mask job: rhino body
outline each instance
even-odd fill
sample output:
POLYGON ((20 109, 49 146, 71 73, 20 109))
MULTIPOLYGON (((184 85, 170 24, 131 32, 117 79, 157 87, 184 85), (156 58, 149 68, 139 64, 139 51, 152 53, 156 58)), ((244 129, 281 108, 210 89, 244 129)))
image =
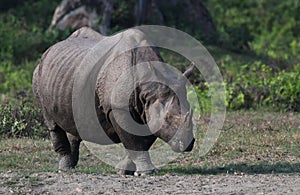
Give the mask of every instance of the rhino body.
MULTIPOLYGON (((153 114, 149 109, 152 105, 154 111, 157 105, 168 105, 168 108, 164 108, 166 113, 164 119, 174 112, 176 116, 173 121, 166 121, 163 125, 165 128, 153 134, 145 136, 134 135, 125 131, 116 123, 111 111, 110 99, 113 87, 124 71, 125 71, 136 64, 147 61, 163 61, 156 49, 151 47, 145 47, 128 51, 117 57, 103 70, 99 73, 96 84, 95 95, 95 106, 99 122, 107 135, 114 143, 122 143, 129 153, 116 167, 120 174, 145 174, 157 172, 150 159, 148 151, 151 146, 158 137, 167 142, 175 135, 174 126, 181 117, 186 117, 188 130, 180 135, 189 139, 189 144, 185 146, 184 151, 179 151, 178 147, 178 143, 172 143, 178 152, 189 151, 192 149, 194 140, 192 135, 191 126, 191 113, 187 111, 187 114, 178 112, 178 101, 174 92, 164 85, 157 83, 152 83, 140 86, 135 91, 129 101, 129 109, 134 120, 141 124, 147 124, 153 114)), ((33 75, 33 91, 36 102, 41 109, 46 125, 50 132, 50 136, 55 150, 59 155, 60 159, 59 164, 59 169, 73 168, 77 165, 81 138, 77 130, 75 125, 72 107, 72 92, 77 69, 88 52, 105 37, 89 28, 84 27, 76 31, 69 37, 65 40, 58 43, 49 48, 43 55, 39 64, 36 68, 33 75)), ((181 146, 184 138, 179 137, 181 146)), ((185 101, 186 107, 190 107, 185 101)))

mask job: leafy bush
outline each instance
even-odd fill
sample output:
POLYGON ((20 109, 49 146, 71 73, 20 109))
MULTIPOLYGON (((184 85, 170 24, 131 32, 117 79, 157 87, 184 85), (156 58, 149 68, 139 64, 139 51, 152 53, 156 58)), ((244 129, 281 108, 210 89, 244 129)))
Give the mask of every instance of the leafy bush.
POLYGON ((44 30, 43 28, 33 25, 29 25, 24 21, 14 15, 10 14, 6 14, 4 15, 0 15, 0 40, 1 44, 0 53, 0 61, 11 61, 14 65, 18 66, 23 62, 27 60, 35 60, 40 57, 41 53, 45 51, 49 47, 56 42, 65 38, 70 34, 70 30, 63 31, 55 30, 44 30))
MULTIPOLYGON (((224 79, 225 79, 226 106, 229 110, 252 109, 259 109, 263 108, 272 110, 273 111, 293 111, 300 112, 300 84, 299 80, 300 76, 300 65, 296 65, 290 70, 275 71, 270 67, 258 61, 252 64, 247 64, 242 66, 240 72, 232 77, 225 75, 224 79)), ((208 112, 212 110, 211 101, 211 95, 209 89, 210 87, 206 82, 194 87, 199 101, 200 109, 199 113, 208 112)))
POLYGON ((50 46, 55 43, 65 38, 70 34, 70 30, 61 31, 59 30, 43 30, 43 28, 29 25, 25 22, 16 17, 15 15, 10 14, 0 15, 0 40, 1 44, 0 51, 0 93, 9 93, 19 89, 26 88, 31 88, 31 83, 32 73, 35 67, 38 63, 38 60, 43 52, 50 46))
POLYGON ((31 93, 31 82, 33 70, 38 63, 38 60, 43 52, 50 46, 56 42, 63 39, 70 34, 70 30, 62 31, 52 29, 48 29, 49 27, 52 15, 56 6, 61 0, 48 1, 44 0, 37 1, 33 0, 27 0, 21 1, 17 0, 9 1, 5 0, 0 2, 0 40, 1 44, 0 53, 0 137, 19 137, 23 136, 38 137, 47 137, 47 133, 43 125, 43 120, 40 111, 35 107, 31 93))
POLYGON ((249 48, 257 54, 273 59, 270 63, 277 63, 279 62, 282 67, 282 62, 295 62, 299 61, 300 43, 299 39, 300 19, 299 15, 300 7, 300 0, 288 1, 269 0, 267 1, 249 0, 245 1, 235 0, 226 1, 212 0, 203 0, 211 14, 218 29, 221 35, 221 40, 225 46, 235 51, 249 49, 249 48))
POLYGON ((42 116, 40 110, 36 108, 36 107, 32 101, 32 97, 26 95, 24 94, 28 94, 28 91, 19 91, 17 95, 16 94, 17 98, 4 103, 0 104, 0 137, 34 137, 40 137, 44 138, 48 137, 48 133, 45 129, 42 116))
POLYGON ((259 62, 250 65, 246 65, 242 66, 242 71, 238 74, 233 82, 227 84, 226 90, 227 92, 227 105, 229 109, 239 109, 243 108, 245 109, 265 107, 272 107, 273 110, 282 111, 300 111, 300 84, 299 80, 300 76, 300 66, 295 66, 289 71, 274 71, 268 66, 259 62))
POLYGON ((280 107, 278 108, 282 108, 286 109, 290 111, 295 111, 300 112, 300 84, 299 80, 300 76, 300 67, 299 65, 292 68, 294 69, 290 72, 282 71, 277 73, 275 77, 273 77, 269 80, 268 84, 270 87, 270 93, 269 97, 264 100, 266 104, 271 106, 275 106, 279 105, 280 107))
POLYGON ((211 111, 211 96, 209 92, 209 88, 207 84, 208 83, 204 83, 204 88, 202 87, 197 87, 193 86, 194 91, 190 89, 187 90, 187 97, 193 110, 194 114, 199 115, 202 113, 205 113, 211 111), (197 97, 192 96, 194 95, 193 92, 195 92, 197 97), (199 105, 199 107, 196 106, 199 105))
MULTIPOLYGON (((3 61, 1 62, 0 63, 0 93, 12 93, 18 90, 23 89, 27 89, 31 88, 31 81, 33 70, 37 63, 38 62, 26 62, 20 66, 17 67, 13 65, 10 61, 3 61)), ((1 103, 1 99, 0 97, 0 101, 1 103)))

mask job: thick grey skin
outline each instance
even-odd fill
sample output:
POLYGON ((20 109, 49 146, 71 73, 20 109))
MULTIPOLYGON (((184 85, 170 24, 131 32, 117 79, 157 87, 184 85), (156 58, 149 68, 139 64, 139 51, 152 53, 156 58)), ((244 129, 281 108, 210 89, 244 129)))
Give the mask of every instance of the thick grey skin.
MULTIPOLYGON (((50 47, 43 55, 40 63, 35 69, 33 77, 33 91, 36 102, 41 109, 47 126, 49 130, 54 149, 60 156, 59 169, 65 169, 74 168, 77 164, 81 139, 77 131, 73 117, 72 104, 72 91, 74 78, 76 71, 87 52, 100 41, 105 37, 88 28, 81 28, 73 33, 69 38, 50 47)), ((107 134, 116 144, 122 142, 128 153, 127 157, 116 166, 117 169, 120 174, 130 174, 141 175, 155 173, 156 170, 150 159, 148 151, 158 136, 168 143, 170 137, 176 132, 159 132, 155 135, 143 136, 139 136, 133 135, 123 130, 115 121, 111 113, 111 107, 109 103, 109 99, 112 87, 122 73, 134 64, 146 61, 162 61, 158 53, 151 47, 138 49, 128 52, 114 59, 107 69, 99 73, 96 86, 96 107, 99 121, 107 134)), ((153 90, 162 90, 169 96, 175 96, 171 91, 160 86, 141 86, 138 97, 133 97, 130 101, 130 109, 133 113, 133 117, 137 122, 144 123, 150 115, 147 108, 140 102, 134 100, 144 98, 148 105, 156 103, 160 98, 151 95, 153 90)))

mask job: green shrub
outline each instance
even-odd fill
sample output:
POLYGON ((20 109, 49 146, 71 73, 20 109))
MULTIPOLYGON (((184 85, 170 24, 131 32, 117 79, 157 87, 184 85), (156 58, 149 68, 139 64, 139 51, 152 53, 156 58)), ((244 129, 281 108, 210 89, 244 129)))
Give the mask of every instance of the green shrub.
POLYGON ((203 0, 205 4, 210 12, 218 30, 220 33, 220 38, 224 46, 235 51, 244 51, 250 49, 257 54, 265 57, 270 58, 271 63, 282 66, 282 62, 295 62, 299 61, 300 43, 299 39, 300 19, 300 0, 287 1, 269 0, 268 1, 252 0, 243 1, 237 0, 224 1, 214 0, 203 0))
POLYGON ((273 106, 281 106, 278 108, 285 109, 291 111, 295 111, 300 112, 300 80, 300 65, 292 67, 294 68, 290 72, 282 71, 278 72, 275 77, 272 77, 268 83, 270 87, 270 93, 269 97, 265 99, 265 103, 268 105, 273 106))
MULTIPOLYGON (((228 110, 253 109, 269 109, 273 111, 293 111, 300 112, 300 84, 299 80, 300 76, 300 65, 293 66, 289 71, 285 70, 275 70, 259 61, 252 64, 248 64, 241 66, 240 70, 236 75, 232 76, 225 75, 224 80, 225 84, 226 106, 228 110)), ((210 87, 206 82, 194 87, 199 101, 200 109, 199 113, 210 112, 212 108, 211 101, 210 87)))
POLYGON ((48 133, 45 127, 44 128, 43 118, 40 111, 34 104, 32 101, 32 97, 25 95, 29 93, 28 91, 19 91, 16 96, 16 99, 11 99, 7 101, 0 104, 0 137, 4 138, 7 137, 30 137, 34 138, 37 137, 44 138, 48 137, 48 133))
POLYGON ((243 65, 242 70, 231 83, 227 83, 226 87, 227 97, 227 104, 228 108, 233 110, 240 109, 248 109, 252 108, 254 109, 264 107, 272 107, 272 110, 283 111, 300 111, 300 84, 299 80, 300 76, 300 66, 295 66, 289 71, 275 71, 266 65, 259 62, 249 65, 243 65))
POLYGON ((10 13, 6 14, 0 14, 0 40, 1 44, 0 51, 0 93, 10 93, 23 88, 31 88, 31 83, 32 73, 39 60, 38 60, 44 51, 53 44, 67 37, 70 33, 70 29, 63 31, 52 29, 54 30, 43 30, 43 28, 33 25, 29 25, 21 19, 10 13))
MULTIPOLYGON (((29 88, 31 88, 32 73, 33 73, 34 68, 37 64, 37 62, 25 62, 23 63, 19 66, 15 66, 9 61, 3 61, 1 62, 0 63, 0 93, 12 93, 20 89, 29 88)), ((1 103, 1 98, 0 101, 1 103)))
POLYGON ((187 95, 188 101, 189 101, 191 106, 193 109, 194 114, 199 115, 202 113, 205 113, 211 111, 211 96, 209 92, 209 88, 207 83, 203 83, 204 87, 194 86, 193 87, 194 91, 188 88, 187 95), (193 93, 194 92, 196 93, 196 98, 193 93), (200 106, 197 106, 198 105, 200 106))

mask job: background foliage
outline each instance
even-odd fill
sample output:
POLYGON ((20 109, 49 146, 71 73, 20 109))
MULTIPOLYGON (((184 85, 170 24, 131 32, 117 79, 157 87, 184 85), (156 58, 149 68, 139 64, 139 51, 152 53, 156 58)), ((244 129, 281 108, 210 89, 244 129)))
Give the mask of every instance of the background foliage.
MULTIPOLYGON (((197 27, 192 25, 186 19, 178 19, 178 14, 167 13, 169 25, 190 33, 202 41, 214 57, 221 70, 225 81, 227 101, 226 105, 229 110, 254 109, 266 109, 274 111, 300 111, 300 67, 299 63, 300 43, 300 37, 298 33, 300 29, 300 0, 291 1, 263 0, 248 0, 244 1, 236 0, 223 1, 217 0, 202 0, 211 14, 217 28, 218 32, 213 41, 206 39, 197 27)), ((32 73, 42 54, 49 46, 65 38, 71 33, 70 29, 63 31, 49 28, 54 10, 61 0, 1 0, 0 5, 0 131, 0 135, 18 136, 29 135, 27 136, 38 135, 43 137, 48 136, 42 133, 43 123, 39 111, 34 105, 31 93, 31 83, 32 73)), ((133 12, 128 11, 128 4, 124 1, 118 1, 119 6, 116 10, 112 20, 112 26, 111 33, 128 27, 126 21, 131 20, 133 12)), ((200 73, 195 72, 192 79, 195 84, 201 107, 200 112, 208 112, 210 108, 210 101, 209 86, 201 78, 200 73)), ((182 63, 187 63, 174 54, 163 51, 162 54, 168 63, 175 65, 182 69, 182 63)), ((131 5, 135 1, 130 1, 131 5)))

